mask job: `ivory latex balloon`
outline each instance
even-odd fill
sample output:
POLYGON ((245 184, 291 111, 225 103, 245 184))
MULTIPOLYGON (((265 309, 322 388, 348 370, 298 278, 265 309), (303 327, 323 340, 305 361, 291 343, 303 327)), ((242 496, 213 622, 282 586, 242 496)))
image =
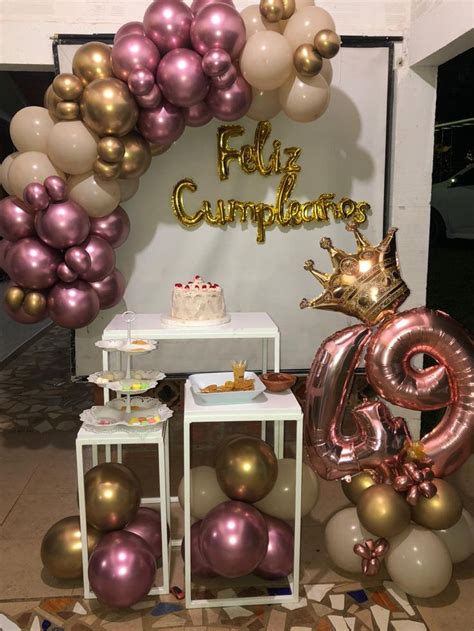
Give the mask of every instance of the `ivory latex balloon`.
POLYGON ((54 121, 46 108, 35 106, 29 106, 18 111, 13 117, 10 124, 10 134, 13 143, 18 150, 23 152, 32 151, 46 152, 49 135, 54 125, 54 121))
POLYGON ((53 175, 64 178, 64 173, 54 166, 49 158, 45 153, 34 151, 27 151, 17 156, 12 163, 8 172, 9 183, 14 194, 21 199, 23 198, 23 192, 26 186, 32 182, 38 182, 42 184, 46 178, 53 175))
POLYGON ((134 179, 121 179, 115 180, 118 182, 120 190, 120 201, 123 202, 127 201, 133 197, 137 191, 139 187, 139 178, 134 179))
POLYGON ((322 70, 321 68, 320 74, 326 81, 327 84, 330 85, 332 81, 333 77, 333 72, 332 65, 329 59, 323 59, 322 70))
POLYGON ((293 54, 300 44, 313 43, 315 36, 318 32, 324 29, 336 30, 335 24, 329 13, 320 7, 308 6, 297 10, 291 18, 289 19, 285 29, 284 34, 290 45, 293 54))
MULTIPOLYGON (((296 460, 289 458, 278 460, 278 471, 277 478, 273 487, 269 493, 262 499, 254 504, 261 511, 270 515, 281 519, 290 520, 294 518, 295 504, 295 490, 296 460)), ((319 496, 319 484, 317 476, 307 464, 303 463, 302 474, 301 515, 303 516, 309 513, 315 505, 319 496)))
POLYGON ((55 124, 51 131, 48 143, 48 155, 54 165, 71 175, 76 175, 85 173, 91 170, 97 155, 97 144, 98 138, 86 127, 82 121, 63 121, 55 124))
POLYGON ((450 528, 442 530, 434 530, 433 532, 441 539, 448 549, 452 562, 457 563, 465 560, 474 553, 474 520, 467 510, 463 509, 460 519, 450 528))
POLYGON ((321 116, 326 110, 329 104, 330 96, 329 88, 325 80, 320 74, 314 77, 304 78, 293 73, 279 90, 279 97, 282 108, 286 115, 291 119, 297 122, 310 122, 315 120, 321 116))
POLYGON ((452 562, 447 548, 435 533, 417 525, 413 524, 401 533, 390 540, 390 547, 384 559, 387 570, 390 576, 400 589, 412 596, 423 598, 428 598, 438 595, 446 588, 451 578, 452 570, 452 562))
POLYGON ((246 6, 241 12, 240 15, 244 22, 246 31, 246 36, 247 40, 254 34, 257 32, 266 31, 272 31, 280 33, 279 23, 272 23, 265 20, 261 14, 258 4, 246 6))
POLYGON ((279 99, 279 94, 278 90, 274 90, 268 91, 252 88, 252 102, 246 116, 256 121, 261 121, 268 120, 275 117, 281 110, 281 105, 279 99))
POLYGON ((260 31, 251 36, 246 42, 240 60, 240 68, 243 76, 251 86, 261 90, 273 90, 282 86, 292 73, 293 65, 292 51, 286 39, 279 33, 272 31, 260 31))
POLYGON ((120 186, 116 180, 103 180, 98 178, 92 173, 88 173, 80 175, 71 176, 67 183, 68 196, 82 206, 91 217, 101 217, 110 213, 116 208, 120 201, 120 186))
MULTIPOLYGON (((217 481, 216 472, 214 468, 209 466, 198 466, 192 468, 190 472, 191 504, 191 515, 199 519, 203 519, 209 511, 217 505, 229 499, 222 490, 217 481)), ((178 496, 180 504, 184 509, 184 477, 179 484, 178 492, 178 496)))
POLYGON ((362 525, 357 515, 357 511, 355 507, 348 507, 339 511, 331 517, 326 526, 325 531, 325 540, 327 552, 333 563, 338 567, 347 572, 358 573, 362 573, 361 558, 354 553, 353 548, 355 544, 360 543, 367 539, 376 539, 377 537, 365 529, 362 525))
POLYGON ((13 192, 9 180, 9 174, 10 168, 14 160, 21 152, 14 152, 5 158, 0 167, 0 183, 8 194, 11 195, 13 192))

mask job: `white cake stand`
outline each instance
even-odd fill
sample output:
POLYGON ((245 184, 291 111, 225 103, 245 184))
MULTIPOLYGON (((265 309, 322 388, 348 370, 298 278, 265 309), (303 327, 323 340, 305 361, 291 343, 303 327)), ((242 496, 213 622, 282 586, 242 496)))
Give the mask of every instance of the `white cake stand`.
POLYGON ((189 328, 217 326, 227 323, 231 320, 231 316, 228 314, 222 317, 217 319, 207 320, 185 320, 173 317, 169 315, 161 315, 161 321, 164 326, 173 327, 182 327, 189 328))

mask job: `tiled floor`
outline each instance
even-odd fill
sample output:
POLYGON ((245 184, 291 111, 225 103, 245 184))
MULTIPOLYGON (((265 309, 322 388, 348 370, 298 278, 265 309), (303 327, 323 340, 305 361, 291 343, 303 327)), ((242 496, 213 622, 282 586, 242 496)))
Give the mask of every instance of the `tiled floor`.
MULTIPOLYGON (((47 575, 42 568, 39 553, 41 538, 52 523, 65 516, 77 513, 74 446, 75 432, 78 426, 77 415, 83 406, 90 405, 94 394, 87 384, 71 384, 68 375, 68 335, 60 330, 52 330, 32 347, 25 356, 16 358, 0 375, 0 525, 0 629, 36 631, 43 629, 126 631, 181 628, 203 631, 207 629, 239 629, 279 631, 313 629, 320 631, 378 631, 383 628, 392 631, 445 631, 472 631, 474 627, 474 558, 456 566, 454 578, 443 594, 433 599, 412 599, 407 611, 386 589, 387 574, 359 583, 360 578, 339 573, 330 563, 324 549, 324 524, 330 515, 347 503, 338 483, 321 482, 321 497, 311 515, 302 520, 302 598, 297 608, 271 607, 220 608, 187 611, 171 596, 148 599, 133 608, 118 612, 106 609, 94 600, 83 601, 80 581, 58 581, 47 575)), ((182 468, 182 456, 179 437, 182 423, 179 400, 179 384, 171 382, 162 386, 161 394, 175 409, 172 425, 172 490, 176 491, 182 468)), ((194 438, 196 447, 194 464, 211 464, 216 443, 224 436, 225 427, 210 433, 204 424, 194 438)), ((125 462, 135 469, 147 486, 155 477, 152 454, 146 449, 136 448, 125 453, 125 462)), ((183 587, 182 563, 179 554, 175 550, 172 567, 172 583, 183 587)), ((173 509, 172 537, 179 537, 182 532, 182 515, 179 507, 173 509)), ((210 592, 233 586, 209 582, 210 592)), ((287 451, 291 454, 292 446, 289 441, 287 451)))

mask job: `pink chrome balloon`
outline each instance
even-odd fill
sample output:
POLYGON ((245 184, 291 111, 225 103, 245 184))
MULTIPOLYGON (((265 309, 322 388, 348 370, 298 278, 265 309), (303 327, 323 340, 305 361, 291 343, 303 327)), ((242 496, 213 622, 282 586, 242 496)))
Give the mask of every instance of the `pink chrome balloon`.
POLYGON ((130 232, 130 220, 124 209, 119 205, 111 214, 96 218, 91 218, 91 225, 90 232, 106 240, 114 248, 120 247, 126 240, 130 232))
POLYGON ((37 182, 32 182, 26 186, 23 192, 23 199, 28 208, 35 212, 47 208, 50 201, 47 190, 44 185, 37 182))
POLYGON ((92 282, 91 285, 99 297, 100 309, 108 309, 118 304, 123 297, 125 290, 125 280, 122 273, 116 267, 110 274, 100 281, 92 282))
POLYGON ((154 109, 158 107, 162 101, 162 94, 158 86, 155 83, 147 94, 140 96, 136 96, 136 101, 140 108, 147 109, 154 109))
POLYGON ((160 513, 148 507, 140 507, 137 512, 135 517, 122 530, 133 533, 142 538, 149 546, 156 560, 160 559, 162 555, 161 517, 160 513))
POLYGON ((144 29, 142 23, 138 21, 132 21, 125 24, 119 28, 114 37, 114 45, 123 37, 127 35, 133 34, 138 35, 145 35, 144 29))
POLYGON ((200 549, 205 560, 216 573, 227 578, 236 578, 251 573, 263 560, 267 551, 268 543, 268 534, 265 520, 260 512, 251 505, 237 501, 229 501, 220 504, 210 511, 202 521, 200 533, 200 549))
POLYGON ((202 68, 205 74, 210 77, 214 77, 222 75, 231 67, 232 61, 228 52, 222 49, 215 48, 217 49, 212 49, 205 53, 202 59, 202 68))
POLYGON ((74 282, 78 278, 78 274, 69 267, 65 262, 61 262, 58 266, 57 271, 58 276, 60 280, 66 283, 74 282))
POLYGON ((291 574, 293 567, 294 538, 292 529, 286 522, 266 514, 262 514, 264 518, 268 532, 268 545, 266 554, 264 558, 254 571, 254 573, 263 578, 273 580, 283 578, 291 574))
POLYGON ((17 241, 24 238, 35 236, 34 218, 24 202, 15 197, 10 196, 0 200, 0 236, 10 241, 17 241))
POLYGON ((65 249, 81 243, 87 238, 90 228, 90 222, 89 217, 83 208, 78 204, 70 199, 66 201, 53 203, 45 210, 38 212, 35 216, 35 225, 38 236, 46 243, 52 247, 59 249, 65 249))
POLYGON ((184 110, 184 117, 186 125, 193 127, 199 127, 205 125, 213 119, 213 115, 207 103, 203 101, 184 110))
POLYGON ((212 85, 209 91, 206 101, 215 117, 222 121, 233 121, 243 117, 249 109, 251 103, 252 93, 251 88, 242 76, 238 76, 236 80, 230 88, 226 90, 221 90, 212 85))
POLYGON ((231 0, 194 0, 191 4, 191 10, 195 16, 202 8, 203 8, 209 5, 220 3, 218 4, 226 4, 234 8, 235 8, 234 2, 231 0))
POLYGON ((78 274, 83 274, 87 273, 90 269, 92 264, 91 258, 88 252, 83 247, 75 246, 68 249, 65 254, 65 262, 72 270, 78 274))
POLYGON ((158 49, 150 39, 140 34, 132 34, 122 36, 118 42, 114 44, 111 55, 112 65, 112 69, 116 77, 123 81, 127 81, 130 73, 134 70, 141 69, 146 69, 155 72, 160 56, 158 49))
POLYGON ((57 282, 54 287, 50 290, 47 302, 49 315, 54 322, 64 327, 73 329, 85 327, 95 319, 100 311, 99 300, 98 296, 89 283, 81 280, 77 280, 71 283, 57 282))
POLYGON ((216 48, 226 50, 233 60, 238 57, 246 41, 246 33, 244 23, 238 11, 230 5, 221 3, 212 3, 198 11, 192 24, 191 29, 191 39, 194 50, 201 55, 205 55, 210 50, 216 48))
POLYGON ((212 78, 212 84, 216 89, 223 90, 229 90, 233 85, 238 77, 238 73, 236 67, 232 64, 229 69, 221 75, 212 78))
POLYGON ((146 35, 154 42, 162 55, 171 50, 177 48, 189 47, 190 43, 190 30, 193 17, 191 10, 185 3, 180 0, 157 0, 148 7, 145 13, 143 22, 146 35))
POLYGON ((44 185, 49 196, 53 201, 63 201, 66 197, 66 182, 61 178, 57 176, 48 176, 44 181, 44 185))
POLYGON ((129 73, 128 78, 128 87, 134 96, 144 96, 150 93, 155 85, 155 77, 151 70, 144 68, 136 68, 129 73))
POLYGON ((50 247, 38 239, 32 237, 21 239, 14 244, 8 254, 8 264, 10 276, 15 282, 23 287, 33 289, 46 289, 55 283, 57 279, 57 267, 61 260, 60 254, 54 249, 50 247))
POLYGON ((139 130, 149 143, 162 145, 171 144, 179 138, 183 132, 185 127, 184 117, 180 109, 164 100, 160 106, 155 109, 141 111, 139 118, 138 125, 139 130))
POLYGON ((36 315, 31 315, 27 313, 22 305, 17 309, 13 310, 5 301, 4 304, 4 308, 8 316, 12 319, 19 323, 24 324, 34 324, 41 321, 45 319, 48 315, 47 310, 43 313, 36 315))
POLYGON ((394 315, 377 330, 370 341, 366 361, 367 377, 378 394, 393 403, 402 407, 418 410, 438 409, 448 406, 442 419, 434 429, 422 438, 425 455, 434 461, 433 470, 436 477, 447 475, 459 468, 471 453, 471 442, 474 436, 474 344, 467 332, 449 316, 441 312, 422 307, 394 315), (412 358, 421 353, 429 355, 437 361, 437 366, 424 369, 415 369, 411 364, 412 358))
POLYGON ((89 254, 91 261, 91 267, 85 272, 80 274, 80 278, 89 282, 94 282, 102 280, 111 273, 115 266, 115 253, 112 247, 107 241, 100 237, 95 235, 90 235, 86 241, 80 246, 89 254))
POLYGON ((130 532, 122 531, 116 531, 105 535, 90 557, 88 572, 91 587, 99 601, 111 607, 123 608, 129 607, 143 599, 147 594, 153 584, 156 570, 156 563, 150 548, 142 538, 130 532))
MULTIPOLYGON (((201 554, 200 545, 200 530, 202 521, 196 521, 191 527, 191 573, 195 576, 202 578, 213 578, 218 576, 210 567, 201 554)), ((185 554, 185 541, 183 537, 181 548, 181 554, 184 562, 185 554)))
POLYGON ((189 107, 198 103, 204 99, 209 89, 209 80, 202 70, 202 61, 200 56, 195 51, 184 48, 178 48, 169 52, 164 56, 159 65, 157 75, 157 82, 165 98, 171 103, 180 107, 189 107))

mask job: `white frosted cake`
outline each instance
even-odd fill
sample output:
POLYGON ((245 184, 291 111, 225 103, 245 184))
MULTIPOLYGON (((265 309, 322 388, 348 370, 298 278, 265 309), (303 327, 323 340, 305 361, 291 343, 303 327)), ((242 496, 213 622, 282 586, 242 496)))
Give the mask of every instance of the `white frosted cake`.
POLYGON ((171 317, 165 319, 167 323, 174 324, 179 324, 185 326, 192 326, 221 324, 229 321, 229 316, 227 315, 223 290, 218 284, 204 281, 200 276, 196 275, 192 280, 185 284, 179 283, 175 284, 172 295, 172 302, 171 317))

